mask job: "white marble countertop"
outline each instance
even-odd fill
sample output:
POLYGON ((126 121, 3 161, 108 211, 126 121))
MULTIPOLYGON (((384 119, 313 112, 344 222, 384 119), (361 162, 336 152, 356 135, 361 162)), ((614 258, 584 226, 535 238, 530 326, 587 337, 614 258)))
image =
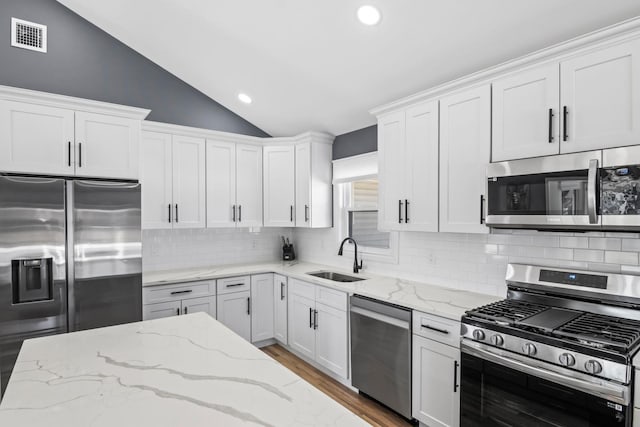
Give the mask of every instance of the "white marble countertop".
POLYGON ((15 427, 45 425, 50 427, 181 426, 367 426, 364 421, 206 314, 199 313, 35 339, 25 341, 0 408, 0 425, 15 427))
POLYGON ((345 269, 303 262, 290 263, 278 262, 272 263, 234 265, 143 273, 143 286, 152 286, 189 281, 212 279, 248 274, 275 273, 354 294, 358 294, 417 310, 459 321, 461 317, 467 310, 500 300, 500 297, 448 288, 361 272, 357 275, 367 279, 358 282, 344 283, 323 279, 308 275, 307 273, 324 270, 335 271, 350 275, 356 275, 345 269))

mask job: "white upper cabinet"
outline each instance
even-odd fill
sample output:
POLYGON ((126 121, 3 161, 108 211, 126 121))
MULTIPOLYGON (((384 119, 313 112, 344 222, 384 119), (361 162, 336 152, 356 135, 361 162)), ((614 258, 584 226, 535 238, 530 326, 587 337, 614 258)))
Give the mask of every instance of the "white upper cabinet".
POLYGON ((172 136, 168 134, 152 132, 142 132, 140 147, 140 180, 142 187, 142 228, 147 229, 163 229, 172 228, 173 224, 172 187, 173 183, 172 136))
POLYGON ((527 70, 494 81, 492 85, 492 156, 491 160, 495 162, 514 159, 558 154, 560 149, 559 128, 559 68, 556 62, 527 70))
POLYGON ((205 228, 205 143, 203 139, 157 132, 143 131, 141 140, 140 181, 142 185, 142 229, 175 228, 205 228))
POLYGON ((141 109, 26 90, 0 86, 0 171, 7 172, 123 179, 138 179, 140 124, 149 111, 141 109))
POLYGON ((172 148, 173 152, 173 188, 174 228, 204 228, 206 211, 205 200, 205 139, 178 135, 174 135, 172 148))
POLYGON ((379 171, 379 228, 384 230, 413 231, 438 231, 438 207, 434 201, 437 197, 438 191, 438 101, 430 101, 380 117, 378 123, 379 171))
POLYGON ((563 119, 561 153, 567 153, 638 144, 640 140, 640 40, 637 39, 571 58, 561 62, 561 98, 563 119))
POLYGON ((111 178, 138 179, 138 160, 140 133, 140 120, 83 112, 75 112, 76 169, 76 174, 84 176, 111 178))
POLYGON ((310 226, 311 185, 311 144, 307 142, 295 145, 295 199, 296 203, 295 208, 295 223, 296 227, 302 227, 306 228, 310 226))
POLYGON ((264 169, 263 173, 264 179, 264 196, 263 204, 264 212, 264 226, 269 227, 291 227, 295 225, 295 147, 292 145, 284 146, 267 146, 263 148, 264 169))
POLYGON ((295 205, 295 227, 312 228, 332 227, 332 145, 324 141, 316 141, 320 137, 310 134, 304 138, 309 141, 296 144, 295 149, 295 190, 296 194, 295 205))
POLYGON ((490 158, 491 124, 491 112, 490 85, 484 85, 440 99, 440 232, 487 233, 489 229, 484 224, 484 206, 486 183, 486 168, 490 158))
POLYGON ((236 226, 241 227, 255 227, 262 226, 263 222, 263 174, 262 170, 263 166, 262 147, 243 144, 237 144, 236 149, 236 203, 238 207, 236 226))
POLYGON ((206 221, 207 227, 213 228, 230 227, 235 227, 237 218, 236 193, 236 144, 231 142, 207 140, 206 147, 206 221))
POLYGON ((400 230, 403 222, 403 200, 405 184, 404 180, 405 142, 405 111, 399 111, 378 118, 378 136, 379 168, 378 172, 379 180, 379 229, 386 230, 400 230))
POLYGON ((406 127, 405 166, 406 170, 405 187, 406 193, 404 211, 404 222, 405 230, 432 232, 438 232, 438 206, 436 202, 438 196, 439 186, 438 166, 439 162, 439 128, 438 101, 431 101, 409 108, 406 112, 406 127))
POLYGON ((0 171, 15 172, 70 175, 74 173, 75 164, 74 112, 69 110, 24 103, 0 100, 0 171))
POLYGON ((206 166, 207 174, 207 227, 213 228, 226 227, 253 227, 262 225, 262 148, 258 146, 239 144, 232 142, 207 140, 207 162, 206 166))

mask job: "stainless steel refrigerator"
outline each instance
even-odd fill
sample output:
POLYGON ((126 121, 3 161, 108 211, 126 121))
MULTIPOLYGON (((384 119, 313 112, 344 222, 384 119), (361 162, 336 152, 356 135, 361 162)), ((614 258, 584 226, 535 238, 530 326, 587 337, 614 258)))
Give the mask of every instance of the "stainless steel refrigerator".
POLYGON ((23 340, 36 337, 113 325, 142 320, 141 202, 140 183, 8 175, 1 174, 0 182, 0 397, 4 392, 23 340))

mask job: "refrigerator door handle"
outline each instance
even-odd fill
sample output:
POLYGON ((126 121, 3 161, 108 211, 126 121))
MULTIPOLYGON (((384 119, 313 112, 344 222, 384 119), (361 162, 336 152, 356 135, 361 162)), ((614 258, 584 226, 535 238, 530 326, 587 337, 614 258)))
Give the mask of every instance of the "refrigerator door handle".
POLYGON ((75 202, 74 186, 67 182, 65 185, 66 189, 66 193, 67 210, 66 208, 67 222, 66 256, 67 268, 67 313, 68 331, 73 333, 76 329, 75 284, 75 271, 74 236, 74 211, 73 207, 75 202))

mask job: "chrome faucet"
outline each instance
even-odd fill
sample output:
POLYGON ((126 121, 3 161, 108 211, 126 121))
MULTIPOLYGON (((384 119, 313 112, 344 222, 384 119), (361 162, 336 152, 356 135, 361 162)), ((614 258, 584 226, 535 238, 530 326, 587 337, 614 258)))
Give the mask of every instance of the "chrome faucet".
POLYGON ((343 247, 345 243, 345 242, 350 241, 354 244, 354 260, 353 271, 354 273, 358 273, 361 268, 362 270, 363 266, 363 262, 361 259, 359 264, 358 265, 357 250, 357 245, 356 241, 352 238, 351 237, 346 237, 341 243, 338 253, 339 257, 343 255, 343 247))

